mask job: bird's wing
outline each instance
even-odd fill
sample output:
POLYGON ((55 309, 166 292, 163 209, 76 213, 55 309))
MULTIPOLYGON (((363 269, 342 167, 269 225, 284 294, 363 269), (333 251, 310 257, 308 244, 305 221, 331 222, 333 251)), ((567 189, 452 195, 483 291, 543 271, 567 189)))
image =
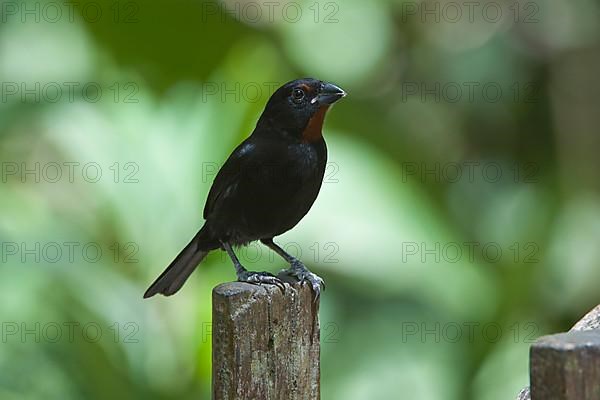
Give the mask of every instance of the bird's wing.
POLYGON ((203 215, 206 220, 211 213, 222 196, 235 189, 235 185, 239 182, 240 176, 244 170, 244 166, 250 162, 255 144, 248 140, 246 140, 239 145, 231 154, 217 174, 210 189, 204 209, 203 215))

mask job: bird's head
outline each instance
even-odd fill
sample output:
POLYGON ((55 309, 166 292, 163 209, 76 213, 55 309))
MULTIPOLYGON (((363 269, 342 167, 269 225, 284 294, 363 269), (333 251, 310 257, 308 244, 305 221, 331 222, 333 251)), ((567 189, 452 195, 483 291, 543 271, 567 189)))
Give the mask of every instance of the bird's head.
POLYGON ((305 78, 288 82, 276 90, 269 100, 259 121, 259 125, 264 124, 279 131, 283 131, 304 141, 310 142, 320 139, 322 126, 326 112, 331 105, 345 96, 346 92, 337 86, 333 84, 310 78, 305 78))

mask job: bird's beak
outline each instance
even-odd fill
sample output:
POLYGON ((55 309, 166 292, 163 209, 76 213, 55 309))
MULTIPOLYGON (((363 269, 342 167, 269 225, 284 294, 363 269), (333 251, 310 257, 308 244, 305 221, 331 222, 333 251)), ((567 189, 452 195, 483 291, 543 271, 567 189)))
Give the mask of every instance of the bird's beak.
POLYGON ((329 83, 324 83, 324 84, 320 92, 317 96, 316 99, 320 105, 330 105, 336 102, 342 98, 346 96, 347 93, 339 87, 333 84, 329 83))

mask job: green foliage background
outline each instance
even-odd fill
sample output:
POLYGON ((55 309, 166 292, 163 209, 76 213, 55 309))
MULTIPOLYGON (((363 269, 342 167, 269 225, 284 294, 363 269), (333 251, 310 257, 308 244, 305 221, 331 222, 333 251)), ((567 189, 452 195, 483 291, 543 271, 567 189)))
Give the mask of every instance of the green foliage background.
MULTIPOLYGON (((178 296, 142 301, 142 293, 202 224, 201 210, 216 167, 251 130, 274 85, 307 75, 337 83, 350 94, 329 113, 325 129, 332 164, 318 201, 296 229, 279 238, 329 283, 321 304, 322 348, 322 391, 324 399, 499 400, 513 397, 528 381, 528 345, 539 335, 565 330, 598 301, 600 247, 598 70, 600 66, 598 3, 583 0, 500 3, 503 14, 495 23, 481 15, 488 2, 477 3, 472 21, 465 5, 458 20, 446 2, 358 1, 298 2, 284 14, 285 3, 275 2, 271 19, 263 2, 259 19, 246 3, 181 0, 134 2, 56 2, 65 14, 55 20, 47 2, 1 0, 0 29, 0 159, 3 168, 0 189, 2 260, 0 267, 0 399, 194 399, 210 397, 210 351, 211 287, 234 278, 233 268, 222 254, 212 254, 178 296), (73 99, 8 93, 11 82, 31 88, 78 83, 73 99), (37 165, 61 164, 63 177, 54 183, 41 172, 21 175, 37 165), (101 178, 92 184, 81 168, 91 162, 100 166, 101 178), (92 262, 81 254, 86 243, 103 250, 92 262), (103 89, 96 102, 94 85, 87 94, 79 89, 92 81, 103 89), (481 251, 489 243, 502 251, 500 258, 481 251), (79 163, 71 182, 64 163, 79 163), (72 261, 66 253, 65 243, 77 243, 72 261), (53 242, 64 252, 53 262, 52 246, 53 242), (501 89, 501 96, 482 92, 489 86, 501 89), (467 255, 465 242, 476 245, 473 258, 467 255), (467 85, 477 88, 470 99, 467 85), (435 14, 420 14, 424 6, 435 14), (21 14, 27 6, 35 15, 21 14)), ((285 265, 262 248, 252 247, 241 255, 248 268, 276 271, 285 265)))

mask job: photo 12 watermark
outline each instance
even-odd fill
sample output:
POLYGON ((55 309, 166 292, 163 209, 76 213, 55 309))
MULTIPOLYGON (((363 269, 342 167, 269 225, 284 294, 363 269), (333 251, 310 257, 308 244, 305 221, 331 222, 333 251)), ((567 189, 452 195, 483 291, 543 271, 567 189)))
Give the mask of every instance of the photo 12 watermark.
POLYGON ((4 161, 0 163, 0 179, 1 183, 41 183, 41 182, 53 184, 58 183, 97 183, 103 180, 109 182, 131 184, 140 182, 138 175, 140 168, 138 163, 129 161, 123 162, 114 162, 110 164, 94 162, 69 161, 31 162, 4 161))
POLYGON ((109 83, 68 81, 60 82, 27 82, 5 81, 0 83, 0 102, 5 103, 18 102, 32 104, 40 104, 73 103, 77 101, 82 101, 88 103, 97 103, 103 99, 116 103, 131 104, 135 104, 139 103, 138 95, 140 90, 138 84, 134 82, 115 82, 109 83))
POLYGON ((488 343, 496 343, 507 337, 515 343, 533 343, 540 335, 541 330, 537 323, 529 321, 524 322, 520 321, 507 325, 502 324, 495 322, 425 322, 405 321, 401 324, 400 335, 402 343, 408 343, 412 341, 417 341, 423 343, 454 343, 465 342, 470 344, 481 341, 488 343))
POLYGON ((137 335, 140 329, 139 325, 134 322, 116 322, 109 324, 94 322, 61 321, 37 322, 9 321, 4 321, 0 323, 0 336, 2 344, 13 343, 90 343, 107 342, 133 344, 139 343, 139 339, 137 335))
MULTIPOLYGON (((264 179, 273 179, 284 180, 288 178, 294 178, 294 176, 285 175, 294 173, 287 168, 283 168, 285 164, 270 163, 266 162, 262 162, 255 165, 249 164, 245 164, 242 168, 255 169, 260 169, 263 173, 264 179)), ((208 183, 213 182, 218 172, 223 167, 223 162, 214 162, 206 161, 201 163, 201 183, 208 183)), ((338 175, 340 168, 339 164, 335 162, 327 162, 326 165, 322 183, 325 184, 336 184, 340 182, 338 175)))
POLYGON ((41 23, 74 23, 81 21, 88 23, 99 23, 108 22, 114 24, 132 24, 140 22, 140 3, 132 1, 96 2, 92 1, 83 3, 75 1, 17 1, 9 0, 0 2, 0 23, 20 23, 24 24, 41 23))
MULTIPOLYGON (((303 245, 297 242, 292 241, 278 244, 283 250, 297 259, 309 262, 328 264, 336 264, 340 262, 338 256, 340 249, 339 243, 331 241, 321 243, 314 242, 303 245)), ((240 248, 235 253, 243 264, 272 263, 284 260, 273 251, 259 242, 252 242, 240 248)), ((226 252, 221 252, 221 262, 229 262, 230 260, 226 252)))
MULTIPOLYGON (((335 322, 320 322, 320 342, 324 344, 335 343, 339 343, 341 339, 341 329, 339 324, 335 322)), ((213 333, 213 326, 212 322, 201 322, 201 343, 207 343, 211 342, 213 333)))
POLYGON ((266 82, 244 82, 208 81, 202 83, 200 87, 201 98, 201 102, 216 101, 224 103, 231 102, 238 103, 242 102, 249 103, 257 103, 268 97, 280 87, 283 83, 270 81, 266 82))
POLYGON ((297 23, 304 20, 316 23, 333 24, 339 22, 340 10, 340 3, 332 1, 317 2, 275 1, 225 1, 221 2, 202 2, 201 22, 206 23, 212 21, 217 21, 224 23, 234 20, 238 20, 250 24, 271 24, 279 22, 292 23, 297 23))
POLYGON ((499 243, 491 241, 487 242, 468 241, 462 242, 402 242, 400 245, 401 259, 403 263, 455 263, 462 262, 473 263, 477 261, 481 261, 492 264, 501 263, 515 263, 534 264, 540 262, 540 247, 538 243, 532 241, 524 242, 514 242, 507 246, 504 246, 499 243))
POLYGON ((497 103, 501 102, 524 103, 537 103, 541 101, 540 90, 542 86, 537 82, 516 82, 504 83, 492 81, 479 82, 479 81, 450 82, 430 81, 406 81, 401 84, 401 94, 400 98, 402 102, 406 102, 410 100, 415 100, 424 103, 430 102, 439 103, 497 103))
POLYGON ((514 23, 538 23, 540 20, 540 6, 535 2, 530 1, 526 2, 464 1, 460 2, 454 1, 409 1, 402 3, 402 15, 401 20, 403 23, 414 21, 421 23, 470 23, 483 22, 491 24, 497 24, 510 21, 514 23))
POLYGON ((515 162, 511 164, 503 164, 491 161, 460 160, 462 161, 440 162, 417 162, 407 161, 401 163, 401 179, 403 183, 412 182, 418 182, 423 184, 432 183, 442 183, 453 184, 461 182, 472 183, 493 183, 506 182, 531 184, 539 182, 540 167, 538 163, 532 162, 515 162))
POLYGON ((127 242, 123 243, 115 242, 108 244, 95 242, 67 241, 60 242, 54 241, 43 242, 39 241, 32 242, 18 241, 1 241, 0 246, 0 259, 2 264, 37 264, 44 263, 51 264, 62 263, 66 264, 87 263, 97 263, 103 260, 115 263, 121 263, 130 264, 139 262, 137 255, 139 251, 139 245, 134 242, 127 242))

